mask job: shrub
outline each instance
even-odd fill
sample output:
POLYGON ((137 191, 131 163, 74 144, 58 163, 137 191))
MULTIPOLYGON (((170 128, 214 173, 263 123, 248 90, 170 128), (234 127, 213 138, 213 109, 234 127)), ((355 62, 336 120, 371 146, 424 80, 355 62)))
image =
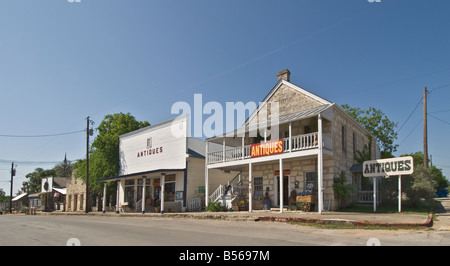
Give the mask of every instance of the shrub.
POLYGON ((220 202, 209 202, 208 206, 206 207, 206 211, 211 212, 218 212, 223 211, 223 208, 220 202))

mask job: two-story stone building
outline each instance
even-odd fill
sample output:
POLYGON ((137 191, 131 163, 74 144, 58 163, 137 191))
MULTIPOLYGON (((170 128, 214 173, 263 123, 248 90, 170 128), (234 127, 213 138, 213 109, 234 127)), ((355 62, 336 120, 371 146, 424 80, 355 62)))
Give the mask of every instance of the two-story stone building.
MULTIPOLYGON (((369 139, 373 140, 372 158, 379 158, 379 152, 374 137, 370 138, 370 133, 347 114, 338 105, 323 98, 290 82, 290 73, 288 69, 277 73, 278 81, 259 105, 255 112, 251 114, 243 126, 235 131, 208 139, 207 144, 205 174, 206 186, 216 178, 210 171, 216 169, 241 172, 239 185, 229 183, 241 189, 245 195, 249 211, 262 208, 262 201, 267 193, 271 202, 272 207, 279 207, 281 212, 289 204, 290 196, 305 193, 312 193, 315 197, 314 208, 320 213, 324 210, 335 210, 337 206, 333 190, 334 178, 342 173, 346 175, 348 183, 357 183, 359 177, 349 170, 355 164, 354 157, 357 150, 361 151, 365 144, 369 144, 369 139), (222 149, 212 151, 209 147, 212 143, 222 145, 222 149), (278 107, 275 113, 272 106, 278 107), (271 137, 266 133, 271 131, 271 137)), ((206 201, 222 200, 223 186, 219 186, 216 191, 207 191, 206 201)))

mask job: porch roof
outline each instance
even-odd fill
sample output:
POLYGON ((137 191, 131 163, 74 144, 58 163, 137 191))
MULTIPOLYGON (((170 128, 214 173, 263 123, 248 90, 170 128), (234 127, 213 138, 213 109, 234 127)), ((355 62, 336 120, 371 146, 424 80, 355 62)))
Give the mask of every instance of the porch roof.
POLYGON ((248 124, 248 120, 241 128, 207 139, 207 141, 213 142, 228 136, 235 137, 241 135, 242 137, 242 133, 251 131, 256 130, 260 127, 265 127, 269 126, 285 124, 291 122, 303 119, 305 119, 317 116, 320 114, 324 115, 325 118, 332 120, 333 118, 331 107, 335 104, 325 104, 320 106, 313 108, 285 115, 279 117, 278 121, 273 121, 276 123, 271 123, 268 121, 263 121, 258 123, 248 124))
POLYGON ((181 169, 160 169, 148 171, 141 172, 123 175, 111 177, 101 178, 98 180, 101 182, 110 182, 119 180, 131 177, 147 175, 157 173, 169 172, 184 171, 187 169, 185 168, 181 169))

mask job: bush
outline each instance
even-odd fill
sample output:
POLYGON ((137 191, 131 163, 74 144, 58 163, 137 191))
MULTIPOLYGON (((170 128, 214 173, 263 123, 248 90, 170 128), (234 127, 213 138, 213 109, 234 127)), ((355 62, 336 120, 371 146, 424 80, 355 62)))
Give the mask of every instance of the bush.
POLYGON ((410 203, 412 207, 418 206, 421 198, 423 198, 428 201, 435 196, 436 188, 438 187, 438 183, 434 180, 433 175, 429 169, 426 169, 420 165, 415 167, 414 172, 412 175, 412 184, 410 188, 405 192, 410 200, 410 203))
POLYGON ((341 173, 339 176, 334 178, 333 190, 334 192, 335 197, 338 202, 339 207, 343 207, 344 206, 346 201, 350 198, 351 194, 354 189, 352 185, 350 184, 345 184, 347 179, 344 173, 341 173))
POLYGON ((209 202, 208 206, 206 207, 206 211, 211 212, 218 212, 223 211, 223 207, 220 202, 209 202))

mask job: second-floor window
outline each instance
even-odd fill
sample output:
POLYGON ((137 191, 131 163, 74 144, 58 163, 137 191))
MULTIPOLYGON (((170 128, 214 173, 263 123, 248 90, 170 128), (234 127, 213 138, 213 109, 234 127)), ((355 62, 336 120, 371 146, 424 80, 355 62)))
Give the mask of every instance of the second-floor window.
POLYGON ((341 128, 342 142, 342 151, 345 152, 346 152, 346 139, 345 134, 346 136, 346 130, 344 124, 341 128))

